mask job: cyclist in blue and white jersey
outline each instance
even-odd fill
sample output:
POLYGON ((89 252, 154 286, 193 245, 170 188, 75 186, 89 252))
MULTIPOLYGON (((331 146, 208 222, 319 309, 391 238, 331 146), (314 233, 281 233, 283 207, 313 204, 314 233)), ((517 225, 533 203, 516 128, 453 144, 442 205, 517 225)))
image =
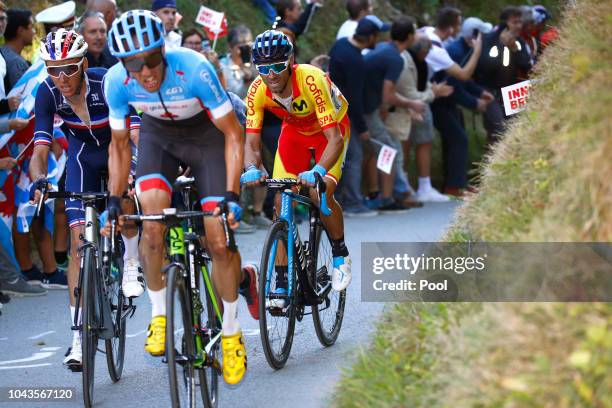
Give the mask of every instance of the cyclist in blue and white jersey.
MULTIPOLYGON (((59 115, 63 121, 62 129, 68 138, 68 157, 66 165, 66 181, 65 190, 69 192, 100 192, 102 174, 106 172, 108 161, 108 147, 110 143, 109 111, 103 92, 103 80, 106 70, 102 68, 88 69, 88 62, 86 58, 87 44, 82 36, 71 30, 60 29, 47 35, 40 43, 40 54, 46 65, 48 78, 40 84, 36 95, 35 110, 34 150, 29 169, 33 182, 30 192, 31 202, 38 202, 41 192, 47 185, 47 158, 52 141, 54 116, 59 115)), ((79 235, 84 234, 85 215, 84 206, 80 200, 66 199, 66 210, 71 236, 71 256, 68 269, 68 283, 70 300, 71 322, 74 317, 75 309, 74 289, 78 282, 80 260, 78 254, 80 243, 79 235)), ((124 229, 123 238, 126 249, 124 257, 125 265, 122 285, 124 294, 128 297, 137 297, 144 292, 144 281, 138 260, 138 244, 137 229, 124 229)), ((74 371, 81 371, 81 350, 79 332, 75 330, 71 347, 67 352, 64 364, 74 371)), ((137 134, 140 120, 133 109, 130 116, 132 132, 137 134)))
MULTIPOLYGON (((177 175, 179 163, 188 164, 195 179, 203 210, 219 211, 219 204, 227 204, 229 211, 228 220, 232 228, 237 227, 242 210, 239 205, 240 179, 243 161, 243 133, 228 95, 221 85, 213 67, 200 53, 184 48, 166 49, 164 41, 164 28, 159 18, 148 10, 133 10, 125 13, 113 23, 108 39, 110 52, 122 62, 109 69, 105 84, 105 93, 109 102, 112 133, 109 159, 111 204, 126 187, 129 168, 128 122, 130 106, 143 112, 139 143, 139 158, 136 171, 136 188, 144 214, 158 213, 171 206, 172 181, 177 175)), ((241 381, 246 371, 246 352, 237 316, 237 298, 239 286, 246 289, 252 300, 257 297, 255 272, 253 268, 245 268, 241 274, 239 251, 228 250, 222 225, 217 218, 206 218, 204 222, 206 233, 206 245, 212 259, 213 280, 223 302, 222 347, 224 380, 231 385, 241 381)), ((152 306, 152 317, 145 348, 150 354, 159 356, 165 354, 165 297, 166 285, 162 279, 164 227, 160 223, 144 222, 141 246, 142 259, 152 306)), ((121 211, 115 204, 113 217, 121 211)))

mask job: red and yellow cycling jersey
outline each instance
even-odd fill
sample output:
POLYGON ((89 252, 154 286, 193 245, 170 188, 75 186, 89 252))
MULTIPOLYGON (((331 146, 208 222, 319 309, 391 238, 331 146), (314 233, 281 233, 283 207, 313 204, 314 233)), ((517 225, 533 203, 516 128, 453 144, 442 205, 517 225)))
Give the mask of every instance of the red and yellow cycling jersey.
POLYGON ((338 125, 346 115, 348 108, 347 101, 338 89, 323 71, 311 65, 305 64, 297 64, 292 66, 291 84, 292 88, 292 98, 289 110, 280 102, 276 100, 259 75, 253 82, 249 88, 246 100, 247 110, 246 133, 260 133, 263 123, 264 111, 268 110, 290 125, 300 133, 306 135, 313 135, 331 127, 338 125))

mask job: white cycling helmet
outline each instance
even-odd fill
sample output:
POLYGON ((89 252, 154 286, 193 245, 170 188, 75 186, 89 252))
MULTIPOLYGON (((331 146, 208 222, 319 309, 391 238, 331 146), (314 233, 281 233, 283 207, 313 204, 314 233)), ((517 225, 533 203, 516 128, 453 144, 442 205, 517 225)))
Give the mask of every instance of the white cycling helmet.
POLYGON ((84 40, 83 36, 72 30, 68 30, 61 28, 54 32, 50 32, 41 42, 40 47, 40 54, 42 59, 46 61, 60 61, 75 58, 84 57, 88 49, 88 45, 84 40))

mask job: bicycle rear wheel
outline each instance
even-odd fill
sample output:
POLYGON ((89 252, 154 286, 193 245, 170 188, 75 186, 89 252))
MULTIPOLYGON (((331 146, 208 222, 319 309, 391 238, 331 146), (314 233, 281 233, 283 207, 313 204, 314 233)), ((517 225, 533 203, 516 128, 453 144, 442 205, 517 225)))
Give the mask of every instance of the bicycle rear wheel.
POLYGON ((111 303, 112 321, 115 336, 113 338, 105 340, 105 347, 108 371, 112 381, 117 382, 121 377, 124 364, 126 332, 126 316, 124 316, 124 306, 126 302, 121 289, 121 285, 123 272, 123 260, 120 249, 117 248, 116 253, 111 255, 109 262, 103 266, 102 274, 102 278, 106 287, 107 301, 111 303))
POLYGON ((317 220, 317 225, 315 231, 315 241, 309 243, 312 268, 310 272, 311 284, 319 294, 323 289, 329 288, 322 304, 311 306, 314 325, 317 336, 321 344, 327 347, 334 344, 339 334, 342 324, 346 299, 346 289, 340 292, 335 291, 330 287, 331 283, 331 274, 333 270, 333 259, 330 240, 320 220, 317 220))
POLYGON ((200 385, 206 384, 205 372, 195 368, 194 363, 196 358, 192 319, 193 311, 191 306, 190 293, 180 268, 173 266, 167 271, 167 292, 166 305, 167 309, 166 332, 166 353, 168 365, 171 399, 173 407, 197 407, 196 389, 199 382, 200 385))
MULTIPOLYGON (((206 356, 207 359, 201 370, 205 370, 205 382, 201 383, 201 391, 205 407, 214 408, 218 407, 219 393, 219 379, 222 373, 221 366, 219 362, 220 358, 220 339, 215 342, 210 351, 206 356)), ((217 334, 221 333, 221 322, 216 313, 213 305, 212 296, 216 296, 212 287, 212 280, 208 279, 213 294, 209 293, 207 284, 199 286, 206 292, 206 312, 207 321, 204 327, 206 327, 203 347, 206 347, 207 343, 213 340, 217 334)), ((203 267, 203 273, 208 274, 208 269, 203 267)))
MULTIPOLYGON (((275 261, 278 255, 287 259, 288 230, 285 222, 276 222, 271 227, 265 242, 260 268, 259 287, 259 316, 260 332, 264 353, 270 366, 275 369, 279 369, 284 366, 289 356, 292 345, 296 318, 296 295, 284 300, 287 304, 285 308, 274 307, 271 297, 276 288, 276 274, 275 261)), ((293 273, 293 295, 298 292, 297 281, 293 273)))
POLYGON ((83 361, 82 380, 84 405, 89 408, 93 405, 94 393, 95 356, 97 349, 98 338, 97 333, 97 316, 99 316, 99 304, 97 280, 97 266, 96 257, 92 248, 85 248, 83 256, 83 266, 80 271, 83 275, 81 292, 82 308, 82 357, 83 361))

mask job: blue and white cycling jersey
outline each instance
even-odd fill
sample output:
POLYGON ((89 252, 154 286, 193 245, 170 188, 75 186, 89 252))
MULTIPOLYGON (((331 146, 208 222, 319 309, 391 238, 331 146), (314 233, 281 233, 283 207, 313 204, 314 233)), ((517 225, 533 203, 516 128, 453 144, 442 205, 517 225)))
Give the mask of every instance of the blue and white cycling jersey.
POLYGON ((212 65, 204 56, 192 50, 184 48, 166 49, 165 55, 166 65, 166 73, 159 91, 155 93, 149 93, 133 78, 129 77, 127 71, 120 63, 110 68, 105 78, 104 89, 110 112, 110 125, 112 129, 119 130, 126 129, 130 106, 150 117, 170 121, 179 121, 193 117, 203 111, 207 111, 214 119, 222 117, 233 110, 232 105, 226 92, 220 83, 212 65))

